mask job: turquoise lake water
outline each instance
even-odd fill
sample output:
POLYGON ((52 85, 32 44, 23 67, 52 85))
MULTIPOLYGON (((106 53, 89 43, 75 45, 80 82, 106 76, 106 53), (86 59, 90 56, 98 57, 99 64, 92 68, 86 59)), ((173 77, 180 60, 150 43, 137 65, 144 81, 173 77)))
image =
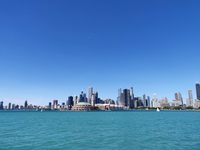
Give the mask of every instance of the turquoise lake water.
POLYGON ((200 111, 163 111, 159 112, 151 111, 120 111, 98 112, 23 112, 1 111, 0 114, 0 149, 27 150, 50 149, 54 150, 59 149, 77 149, 75 150, 84 149, 104 149, 129 150, 133 149, 164 150, 200 150, 200 111))

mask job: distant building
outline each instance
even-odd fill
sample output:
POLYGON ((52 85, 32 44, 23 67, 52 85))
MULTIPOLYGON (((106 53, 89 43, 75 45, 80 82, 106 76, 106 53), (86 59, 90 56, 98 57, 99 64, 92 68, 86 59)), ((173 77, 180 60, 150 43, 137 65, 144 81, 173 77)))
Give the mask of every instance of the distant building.
POLYGON ((196 95, 198 100, 200 100, 200 85, 197 81, 196 86, 196 95))
POLYGON ((0 109, 1 109, 5 108, 3 106, 3 101, 1 101, 0 104, 0 109))
POLYGON ((151 107, 150 102, 150 96, 147 96, 147 107, 151 107))
POLYGON ((200 100, 196 99, 195 98, 194 107, 195 108, 199 108, 200 106, 200 100))
POLYGON ((117 102, 120 103, 121 91, 121 87, 119 90, 118 88, 118 93, 117 102))
POLYGON ((143 107, 144 107, 148 106, 146 104, 146 95, 144 93, 143 98, 143 107))
POLYGON ((93 95, 94 95, 94 99, 96 105, 97 104, 99 103, 98 95, 98 92, 96 90, 93 95))
POLYGON ((74 106, 72 108, 73 111, 90 111, 94 109, 94 108, 95 107, 91 106, 92 105, 86 102, 80 102, 78 103, 74 106))
POLYGON ((78 96, 76 95, 75 94, 73 98, 74 104, 75 106, 78 102, 78 96))
POLYGON ((69 96, 68 99, 67 103, 69 111, 70 109, 71 111, 72 106, 74 105, 73 101, 73 97, 71 96, 69 96))
POLYGON ((130 107, 131 109, 134 108, 134 94, 133 87, 131 87, 130 90, 130 107))
POLYGON ((53 100, 53 108, 56 109, 57 109, 58 105, 58 100, 53 100))
POLYGON ((186 106, 189 107, 187 106, 192 106, 193 108, 193 99, 192 90, 188 90, 188 94, 189 98, 187 99, 186 100, 186 106))
POLYGON ((50 101, 48 106, 50 110, 52 106, 52 103, 50 101))
POLYGON ((24 109, 27 109, 28 105, 27 99, 24 104, 24 109))
POLYGON ((8 104, 8 108, 10 111, 11 107, 11 103, 8 104))
POLYGON ((178 106, 183 106, 183 100, 182 96, 180 92, 176 93, 175 94, 175 100, 172 101, 175 103, 180 105, 178 106))
POLYGON ((152 107, 156 108, 159 107, 160 107, 160 103, 157 98, 155 93, 153 94, 152 107))
POLYGON ((124 88, 123 93, 121 93, 120 102, 123 106, 127 107, 128 109, 131 108, 131 101, 130 90, 126 89, 125 90, 124 88))
POLYGON ((91 100, 93 92, 93 87, 89 87, 88 90, 88 103, 92 104, 91 103, 91 100))

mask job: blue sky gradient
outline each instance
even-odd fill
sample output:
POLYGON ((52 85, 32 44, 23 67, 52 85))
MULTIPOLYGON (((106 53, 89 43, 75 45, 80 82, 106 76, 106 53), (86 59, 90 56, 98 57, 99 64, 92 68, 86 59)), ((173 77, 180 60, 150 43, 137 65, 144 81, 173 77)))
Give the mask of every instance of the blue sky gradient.
POLYGON ((56 1, 52 0, 22 0, 18 1, 12 0, 1 0, 0 6, 0 100, 3 100, 6 105, 10 102, 17 104, 23 104, 26 98, 30 104, 45 105, 50 101, 57 99, 61 102, 65 102, 70 95, 78 95, 83 88, 85 93, 90 85, 96 90, 103 99, 110 98, 116 100, 118 92, 118 88, 129 88, 133 85, 135 96, 149 95, 152 98, 153 93, 156 93, 159 99, 166 96, 169 100, 173 100, 175 92, 181 92, 184 100, 188 97, 188 90, 191 89, 196 99, 195 82, 200 79, 200 8, 200 0, 168 0, 164 1, 156 0, 149 1, 145 0, 63 0, 56 1))

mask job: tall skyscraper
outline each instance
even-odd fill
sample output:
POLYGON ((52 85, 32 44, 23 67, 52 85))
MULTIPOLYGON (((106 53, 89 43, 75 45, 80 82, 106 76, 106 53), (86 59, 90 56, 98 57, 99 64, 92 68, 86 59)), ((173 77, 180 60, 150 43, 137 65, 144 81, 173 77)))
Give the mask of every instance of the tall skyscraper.
POLYGON ((143 107, 146 107, 146 95, 144 93, 143 98, 143 107))
POLYGON ((175 94, 175 100, 173 100, 173 102, 179 104, 179 106, 183 106, 183 100, 182 96, 180 92, 176 93, 175 94))
POLYGON ((82 90, 81 93, 79 96, 79 102, 86 102, 86 95, 85 92, 84 94, 82 90))
POLYGON ((53 100, 53 108, 56 109, 57 109, 58 104, 58 100, 53 100))
POLYGON ((49 102, 49 109, 51 109, 52 104, 53 103, 49 102))
POLYGON ((24 104, 24 108, 27 109, 28 105, 27 99, 24 104))
POLYGON ((94 98, 95 104, 98 104, 99 103, 98 99, 99 101, 98 96, 98 92, 96 90, 94 93, 94 98))
POLYGON ((150 96, 147 96, 147 107, 150 107, 150 96))
POLYGON ((71 96, 69 96, 68 99, 67 103, 69 111, 70 109, 71 111, 72 106, 74 105, 73 101, 73 97, 71 96))
POLYGON ((134 96, 133 87, 131 87, 130 90, 130 108, 134 108, 134 96))
POLYGON ((124 88, 123 93, 121 93, 121 97, 120 101, 122 105, 126 106, 128 108, 132 107, 131 106, 131 101, 130 90, 126 89, 125 90, 124 88))
POLYGON ((88 87, 88 101, 91 105, 91 100, 93 92, 93 87, 88 87))
POLYGON ((0 109, 3 109, 3 101, 1 101, 0 104, 0 109))
POLYGON ((188 90, 188 93, 189 99, 193 99, 193 97, 192 90, 188 90))
POLYGON ((11 109, 11 103, 8 104, 8 109, 11 109))
POLYGON ((157 100, 156 93, 154 93, 153 96, 153 100, 156 101, 157 100))
POLYGON ((200 85, 197 81, 196 86, 196 95, 198 100, 200 100, 200 85))
POLYGON ((118 89, 118 95, 120 98, 121 94, 121 89, 122 88, 118 89))
POLYGON ((186 101, 186 106, 192 106, 193 108, 193 97, 192 90, 188 90, 188 95, 189 97, 186 101))
POLYGON ((73 100, 75 102, 73 102, 75 106, 78 102, 78 96, 76 95, 74 95, 73 100))

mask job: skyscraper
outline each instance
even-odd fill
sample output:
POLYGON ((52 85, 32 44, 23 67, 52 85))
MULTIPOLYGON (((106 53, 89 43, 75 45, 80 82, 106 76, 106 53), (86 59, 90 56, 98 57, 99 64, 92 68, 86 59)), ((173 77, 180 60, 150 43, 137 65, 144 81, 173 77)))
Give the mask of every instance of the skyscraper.
POLYGON ((51 109, 51 107, 52 103, 50 101, 49 103, 49 109, 51 109))
POLYGON ((144 93, 143 98, 143 107, 146 107, 146 95, 144 93))
POLYGON ((118 88, 118 93, 117 102, 120 103, 121 91, 121 87, 119 90, 118 88))
POLYGON ((56 109, 58 104, 58 100, 53 100, 53 108, 56 109))
POLYGON ((130 108, 134 108, 134 96, 133 87, 131 87, 130 90, 130 108))
POLYGON ((180 106, 183 106, 183 100, 182 96, 180 92, 176 93, 175 94, 175 100, 172 101, 180 106))
POLYGON ((186 106, 192 106, 193 108, 193 97, 192 90, 188 90, 188 95, 189 97, 186 101, 186 106))
POLYGON ((150 107, 150 96, 147 96, 147 107, 150 107))
POLYGON ((196 95, 198 100, 200 100, 200 85, 197 81, 196 86, 196 95))
POLYGON ((91 100, 93 92, 93 87, 88 87, 88 102, 91 103, 91 100))
POLYGON ((8 104, 8 109, 11 109, 11 103, 8 104))
POLYGON ((3 109, 3 101, 1 101, 0 104, 0 109, 3 109))
POLYGON ((72 106, 74 105, 73 101, 73 97, 71 96, 69 96, 68 99, 67 103, 69 111, 70 109, 71 111, 72 106))
POLYGON ((25 110, 28 106, 28 104, 27 99, 24 104, 24 105, 25 110))
POLYGON ((122 94, 121 92, 121 94, 120 101, 122 105, 126 106, 128 108, 132 107, 131 106, 131 101, 130 90, 126 89, 124 89, 122 94))
POLYGON ((98 92, 96 90, 94 93, 94 98, 95 104, 98 104, 99 103, 98 98, 98 92))
POLYGON ((188 90, 188 93, 189 99, 193 99, 193 97, 192 90, 188 90))

